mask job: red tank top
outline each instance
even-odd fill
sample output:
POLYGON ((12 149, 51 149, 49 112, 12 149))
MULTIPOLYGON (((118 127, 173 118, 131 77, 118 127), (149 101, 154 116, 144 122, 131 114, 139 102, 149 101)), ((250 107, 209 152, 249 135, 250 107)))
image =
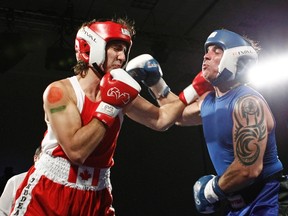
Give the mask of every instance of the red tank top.
MULTIPOLYGON (((113 166, 114 163, 113 158, 116 147, 118 137, 121 127, 121 125, 123 118, 121 111, 116 118, 112 126, 106 130, 106 134, 98 146, 86 160, 83 165, 92 167, 101 168, 107 168, 113 166)), ((98 106, 99 102, 93 102, 87 98, 84 94, 77 94, 77 90, 79 92, 80 84, 74 85, 72 84, 76 94, 78 103, 81 102, 78 105, 79 112, 81 109, 81 117, 83 126, 89 123, 93 119, 92 115, 97 106, 98 106), (82 96, 85 99, 81 99, 82 96)), ((61 146, 58 143, 53 150, 51 155, 62 157, 68 159, 61 146)), ((48 132, 49 134, 49 126, 48 128, 48 132)), ((45 140, 44 136, 43 142, 45 140)), ((54 132, 50 132, 50 134, 54 132)), ((47 142, 47 136, 46 139, 47 142)), ((74 81, 75 83, 75 78, 74 81)), ((53 138, 53 133, 52 136, 53 138)))

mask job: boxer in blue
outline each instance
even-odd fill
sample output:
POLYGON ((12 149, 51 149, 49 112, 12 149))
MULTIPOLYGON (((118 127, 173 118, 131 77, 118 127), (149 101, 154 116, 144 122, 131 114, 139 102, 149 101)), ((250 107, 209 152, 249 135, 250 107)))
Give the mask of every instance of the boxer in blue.
MULTIPOLYGON (((169 98, 174 95, 174 100, 181 99, 187 106, 176 124, 184 126, 202 124, 205 138, 210 157, 217 174, 203 176, 193 185, 195 205, 199 213, 209 214, 217 211, 224 203, 228 203, 226 215, 240 215, 269 215, 274 216, 280 214, 279 193, 283 167, 278 157, 275 135, 276 123, 269 106, 261 94, 247 85, 247 75, 251 66, 255 65, 258 60, 258 47, 254 42, 233 32, 222 29, 211 32, 204 45, 205 54, 203 59, 202 70, 199 74, 213 86, 213 91, 203 93, 195 102, 195 93, 192 82, 178 97, 171 92, 169 98)), ((158 72, 146 70, 147 76, 143 76, 143 70, 137 74, 142 74, 144 84, 152 76, 158 72)), ((166 99, 157 98, 157 102, 161 106, 170 102, 166 99)), ((149 87, 153 94, 157 94, 156 89, 164 89, 154 85, 149 87)), ((131 68, 128 62, 127 69, 128 73, 133 70, 132 77, 135 73, 135 67, 131 68)), ((161 76, 157 85, 166 84, 161 76)), ((288 215, 287 211, 282 215, 288 215)))

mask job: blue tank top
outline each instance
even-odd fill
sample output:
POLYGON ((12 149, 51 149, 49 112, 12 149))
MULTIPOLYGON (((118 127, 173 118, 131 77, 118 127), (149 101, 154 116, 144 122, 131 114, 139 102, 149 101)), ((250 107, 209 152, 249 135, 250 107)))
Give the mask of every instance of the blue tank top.
MULTIPOLYGON (((201 114, 204 134, 208 150, 211 160, 218 175, 222 175, 234 159, 232 130, 233 126, 233 119, 232 114, 234 106, 238 98, 245 95, 254 95, 260 98, 267 103, 263 97, 260 94, 250 87, 243 85, 231 90, 226 94, 220 97, 216 97, 214 92, 209 93, 204 100, 201 106, 201 114)), ((278 157, 275 135, 275 125, 273 129, 268 135, 267 145, 264 157, 263 170, 259 178, 264 178, 284 169, 278 157)))

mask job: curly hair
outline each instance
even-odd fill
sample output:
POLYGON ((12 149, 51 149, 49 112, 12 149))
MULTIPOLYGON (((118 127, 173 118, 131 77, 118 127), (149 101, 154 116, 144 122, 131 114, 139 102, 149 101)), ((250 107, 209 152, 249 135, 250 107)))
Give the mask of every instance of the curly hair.
POLYGON ((246 35, 241 36, 250 44, 257 53, 260 52, 261 48, 261 47, 258 41, 253 40, 246 35))
MULTIPOLYGON (((131 38, 135 36, 136 34, 135 26, 135 22, 126 17, 122 18, 118 18, 106 19, 94 19, 90 21, 86 22, 83 23, 79 29, 85 26, 89 26, 92 24, 96 22, 100 22, 111 21, 123 25, 121 26, 125 26, 128 30, 130 32, 131 38)), ((87 63, 81 60, 79 60, 75 66, 73 68, 75 75, 77 75, 79 74, 82 78, 86 76, 87 73, 89 68, 91 68, 91 66, 87 63)))

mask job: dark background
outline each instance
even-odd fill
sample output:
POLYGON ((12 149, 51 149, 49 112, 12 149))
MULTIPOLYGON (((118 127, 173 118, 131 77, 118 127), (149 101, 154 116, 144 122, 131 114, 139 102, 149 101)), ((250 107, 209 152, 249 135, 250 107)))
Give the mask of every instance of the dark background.
MULTIPOLYGON (((1 98, 0 109, 0 174, 2 175, 6 167, 12 167, 15 173, 26 171, 32 164, 34 151, 41 142, 45 128, 42 104, 42 94, 48 83, 74 74, 69 69, 75 62, 73 51, 76 30, 82 22, 94 18, 108 18, 125 15, 135 20, 137 33, 133 43, 130 59, 142 53, 152 54, 161 64, 165 80, 174 92, 178 93, 189 84, 196 74, 200 71, 203 54, 203 45, 208 35, 215 29, 224 28, 246 35, 260 43, 262 50, 259 60, 287 53, 288 43, 288 2, 284 0, 266 1, 262 0, 219 0, 215 1, 209 0, 143 0, 57 1, 45 0, 36 2, 31 0, 13 1, 0 0, 0 94, 1 98)), ((133 122, 127 118, 123 126, 115 155, 115 165, 112 169, 112 180, 115 208, 118 216, 180 216, 197 215, 194 208, 192 189, 194 182, 203 175, 214 173, 206 150, 201 127, 180 127, 174 126, 164 132, 157 132, 133 122)), ((280 82, 258 89, 266 98, 275 116, 277 123, 277 136, 279 155, 287 174, 288 163, 287 158, 287 128, 288 114, 287 79, 280 82)), ((153 102, 143 85, 142 95, 153 102)), ((288 73, 286 65, 281 65, 284 73, 288 73)))

